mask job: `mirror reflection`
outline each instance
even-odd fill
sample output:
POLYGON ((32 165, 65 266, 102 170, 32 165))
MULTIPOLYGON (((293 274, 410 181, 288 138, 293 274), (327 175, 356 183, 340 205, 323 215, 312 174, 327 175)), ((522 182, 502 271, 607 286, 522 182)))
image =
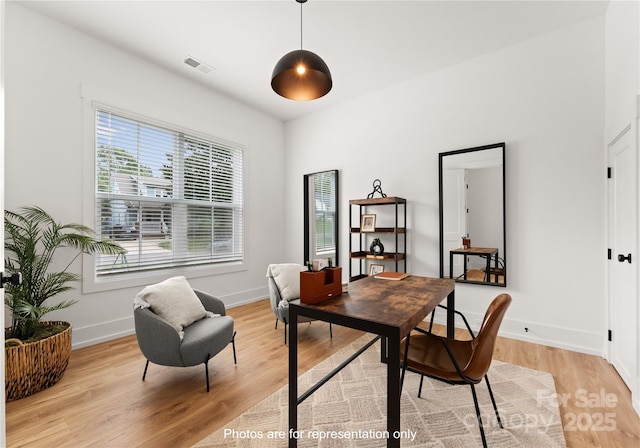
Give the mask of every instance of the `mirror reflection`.
POLYGON ((303 175, 304 187, 304 261, 323 259, 332 259, 333 266, 339 266, 338 233, 338 169, 303 175))
POLYGON ((453 278, 458 282, 500 286, 506 286, 505 190, 504 185, 505 170, 504 157, 505 143, 495 144, 440 153, 439 158, 440 200, 440 276, 444 278, 453 278))

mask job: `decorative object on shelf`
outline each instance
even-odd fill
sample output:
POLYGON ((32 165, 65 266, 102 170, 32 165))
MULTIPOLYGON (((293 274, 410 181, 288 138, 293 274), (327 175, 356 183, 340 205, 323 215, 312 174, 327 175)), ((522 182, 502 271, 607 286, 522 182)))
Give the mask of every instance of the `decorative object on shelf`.
POLYGON ((378 256, 383 255, 384 251, 384 246, 380 240, 379 238, 374 238, 371 243, 370 248, 371 253, 374 255, 378 256))
POLYGON ((309 272, 313 272, 313 262, 311 261, 306 261, 307 271, 309 272))
POLYGON ((371 264, 369 267, 369 276, 374 276, 380 273, 384 272, 384 265, 378 264, 371 264))
POLYGON ((328 264, 328 267, 331 268, 333 267, 333 260, 330 256, 327 260, 328 264))
POLYGON ((360 232, 375 232, 375 228, 376 216, 375 214, 364 214, 361 218, 360 232))
POLYGON ((302 49, 302 4, 308 0, 296 0, 300 5, 300 49, 292 51, 284 55, 277 63, 272 74, 271 86, 276 93, 286 98, 299 101, 305 101, 317 99, 327 94, 332 89, 332 78, 329 68, 322 58, 313 52, 302 49))
POLYGON ((380 194, 382 198, 386 198, 388 196, 382 192, 381 182, 378 178, 373 181, 373 191, 367 196, 367 200, 373 198, 376 192, 380 194))
POLYGON ((464 249, 467 249, 471 247, 471 245, 470 238, 466 237, 462 237, 462 245, 464 249))

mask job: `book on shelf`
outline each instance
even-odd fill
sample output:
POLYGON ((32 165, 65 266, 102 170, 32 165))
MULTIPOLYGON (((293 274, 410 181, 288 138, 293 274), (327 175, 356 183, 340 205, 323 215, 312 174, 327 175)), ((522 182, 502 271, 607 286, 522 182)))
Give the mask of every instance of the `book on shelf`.
POLYGON ((382 272, 380 273, 375 275, 375 278, 377 278, 389 280, 401 280, 405 278, 410 276, 410 274, 409 273, 397 272, 392 272, 388 271, 390 272, 382 272))

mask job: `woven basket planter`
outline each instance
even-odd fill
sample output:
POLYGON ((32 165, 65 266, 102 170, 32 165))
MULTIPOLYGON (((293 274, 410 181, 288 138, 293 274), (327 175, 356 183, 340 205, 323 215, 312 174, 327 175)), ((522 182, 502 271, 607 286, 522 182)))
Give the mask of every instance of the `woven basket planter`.
POLYGON ((19 345, 5 346, 5 393, 6 401, 16 400, 28 396, 53 385, 61 379, 69 362, 71 351, 71 326, 68 322, 57 321, 41 322, 46 325, 67 325, 66 329, 59 333, 39 341, 27 343, 23 343, 16 339, 7 339, 5 343, 18 341, 19 345))

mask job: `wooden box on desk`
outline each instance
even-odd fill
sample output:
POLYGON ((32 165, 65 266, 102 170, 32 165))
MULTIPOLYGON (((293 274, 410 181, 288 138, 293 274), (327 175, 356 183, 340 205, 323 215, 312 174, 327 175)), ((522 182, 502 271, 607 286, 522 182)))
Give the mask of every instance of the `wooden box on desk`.
POLYGON ((308 304, 315 304, 342 294, 342 288, 341 284, 342 278, 342 267, 335 267, 333 268, 327 268, 321 271, 305 272, 300 272, 300 302, 308 304))

